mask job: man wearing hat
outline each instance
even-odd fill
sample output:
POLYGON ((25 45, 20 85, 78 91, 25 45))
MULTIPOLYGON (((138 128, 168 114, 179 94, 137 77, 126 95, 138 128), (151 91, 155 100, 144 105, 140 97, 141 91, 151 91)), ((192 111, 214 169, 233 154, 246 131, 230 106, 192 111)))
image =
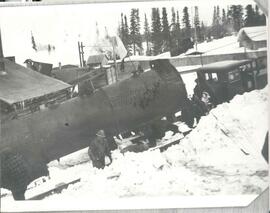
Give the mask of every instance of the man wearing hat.
POLYGON ((100 130, 96 133, 96 137, 90 143, 88 151, 89 158, 91 159, 93 167, 100 168, 98 169, 103 169, 105 166, 105 157, 108 156, 110 160, 110 164, 112 162, 111 151, 109 147, 108 140, 107 142, 106 136, 104 130, 100 130))

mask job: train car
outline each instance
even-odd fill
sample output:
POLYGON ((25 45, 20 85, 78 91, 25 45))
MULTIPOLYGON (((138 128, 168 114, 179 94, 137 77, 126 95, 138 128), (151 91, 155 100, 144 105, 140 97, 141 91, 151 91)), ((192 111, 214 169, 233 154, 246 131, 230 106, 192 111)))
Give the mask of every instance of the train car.
POLYGON ((176 68, 171 65, 168 60, 157 60, 151 61, 151 70, 146 72, 136 72, 129 78, 98 89, 88 94, 83 94, 72 98, 70 94, 70 85, 26 68, 6 59, 1 59, 4 65, 6 74, 0 77, 0 95, 1 103, 6 108, 2 110, 1 121, 1 140, 0 149, 2 180, 2 187, 11 190, 14 198, 18 200, 23 199, 28 184, 37 178, 48 174, 47 163, 83 148, 88 147, 90 142, 101 128, 110 136, 117 135, 122 132, 148 125, 185 108, 189 108, 189 101, 184 83, 176 68), (59 102, 59 91, 62 97, 59 102), (22 113, 27 109, 29 113, 22 113))

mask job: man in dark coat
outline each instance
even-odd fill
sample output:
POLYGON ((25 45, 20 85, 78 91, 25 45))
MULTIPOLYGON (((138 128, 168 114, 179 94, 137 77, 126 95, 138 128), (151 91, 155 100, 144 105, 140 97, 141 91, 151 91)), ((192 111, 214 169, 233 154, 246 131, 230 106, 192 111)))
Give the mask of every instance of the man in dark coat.
POLYGON ((112 162, 111 151, 109 147, 108 140, 107 142, 106 136, 104 130, 99 130, 97 133, 95 138, 90 143, 88 151, 89 158, 91 159, 93 167, 100 168, 98 169, 103 169, 105 166, 105 157, 108 156, 110 160, 110 164, 112 162))
POLYGON ((194 96, 195 95, 200 99, 201 99, 203 92, 203 90, 200 85, 198 79, 195 80, 196 85, 193 91, 194 92, 194 96))
POLYGON ((195 118, 197 125, 199 121, 202 116, 206 115, 206 114, 208 111, 206 105, 195 95, 193 95, 191 102, 192 100, 192 110, 194 114, 194 118, 195 118))

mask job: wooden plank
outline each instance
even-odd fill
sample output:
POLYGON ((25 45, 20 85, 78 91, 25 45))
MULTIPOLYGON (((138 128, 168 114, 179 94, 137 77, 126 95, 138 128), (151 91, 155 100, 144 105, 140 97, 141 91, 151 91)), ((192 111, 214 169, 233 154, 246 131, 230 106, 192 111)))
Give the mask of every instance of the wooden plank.
POLYGON ((40 194, 34 196, 28 199, 29 200, 40 200, 54 193, 61 193, 62 190, 67 188, 69 185, 74 184, 78 182, 80 182, 80 178, 79 178, 77 179, 76 179, 66 183, 61 183, 53 188, 49 189, 46 191, 40 194))

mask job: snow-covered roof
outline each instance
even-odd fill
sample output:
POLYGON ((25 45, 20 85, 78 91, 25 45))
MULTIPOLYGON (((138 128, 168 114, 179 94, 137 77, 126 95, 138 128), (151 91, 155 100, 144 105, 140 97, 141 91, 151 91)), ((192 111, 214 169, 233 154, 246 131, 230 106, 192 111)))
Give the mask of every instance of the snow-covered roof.
POLYGON ((242 65, 249 63, 252 60, 248 60, 248 59, 246 60, 233 60, 219 61, 214 63, 208 64, 204 66, 199 68, 199 70, 204 71, 220 71, 229 70, 242 65))
POLYGON ((108 60, 105 54, 100 54, 96 55, 91 55, 88 57, 87 64, 89 65, 96 64, 100 64, 104 62, 105 64, 109 61, 108 60))
POLYGON ((5 70, 7 74, 0 76, 0 100, 1 100, 9 104, 11 104, 22 101, 27 100, 38 97, 44 96, 44 95, 59 91, 70 87, 70 85, 58 80, 39 73, 31 70, 20 65, 10 61, 6 59, 1 59, 5 65, 5 70))
POLYGON ((246 64, 252 61, 250 60, 246 59, 248 60, 229 60, 221 61, 205 65, 204 66, 199 68, 200 71, 217 71, 221 71, 230 70, 242 65, 246 64))
MULTIPOLYGON (((244 50, 246 49, 244 47, 240 47, 237 39, 238 37, 233 35, 231 36, 227 36, 223 38, 219 39, 214 39, 214 40, 210 42, 205 42, 207 41, 198 44, 197 47, 197 51, 195 47, 190 49, 185 53, 184 53, 179 56, 172 57, 172 58, 176 58, 180 57, 184 58, 186 57, 190 57, 192 56, 187 56, 187 55, 196 51, 200 52, 203 52, 202 56, 209 55, 229 54, 249 52, 254 52, 254 50, 248 49, 244 50)), ((255 52, 261 51, 265 51, 268 49, 265 47, 261 48, 260 48, 255 52)), ((200 55, 193 55, 192 57, 200 57, 200 55)), ((266 28, 264 26, 265 30, 266 32, 266 28)))
POLYGON ((267 39, 267 27, 265 26, 257 26, 255 27, 246 27, 241 29, 238 34, 237 40, 239 41, 243 40, 246 36, 253 41, 266 41, 267 39))

